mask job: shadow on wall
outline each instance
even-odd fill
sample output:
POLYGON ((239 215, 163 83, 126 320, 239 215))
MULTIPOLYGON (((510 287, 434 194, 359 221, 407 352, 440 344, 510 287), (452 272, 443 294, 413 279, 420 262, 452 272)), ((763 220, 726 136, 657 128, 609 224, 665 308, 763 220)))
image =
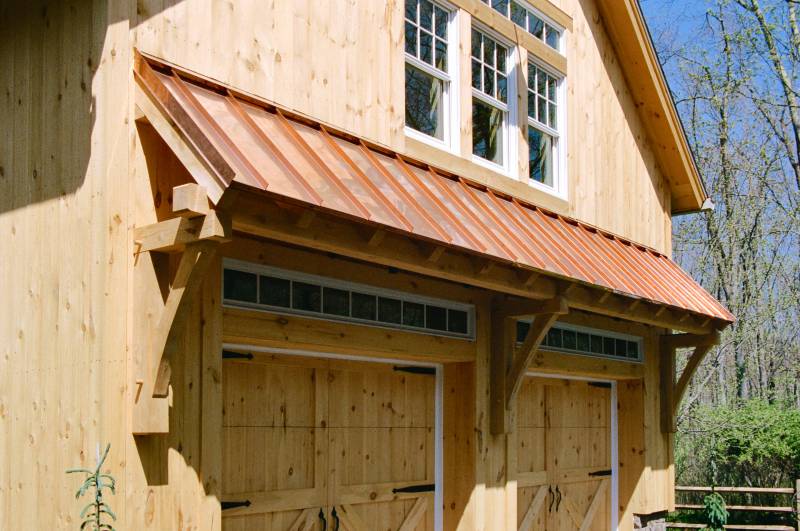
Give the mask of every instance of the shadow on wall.
MULTIPOLYGON (((112 156, 128 148, 127 129, 123 124, 127 116, 126 95, 108 91, 113 86, 108 75, 102 77, 101 63, 109 54, 119 58, 128 57, 129 49, 117 49, 131 44, 109 42, 109 28, 121 22, 133 28, 184 0, 116 0, 112 1, 4 0, 0 6, 0 114, 3 118, 3 140, 0 144, 0 215, 30 205, 74 194, 94 177, 100 184, 112 156)), ((114 84, 120 87, 123 83, 115 79, 114 84)))

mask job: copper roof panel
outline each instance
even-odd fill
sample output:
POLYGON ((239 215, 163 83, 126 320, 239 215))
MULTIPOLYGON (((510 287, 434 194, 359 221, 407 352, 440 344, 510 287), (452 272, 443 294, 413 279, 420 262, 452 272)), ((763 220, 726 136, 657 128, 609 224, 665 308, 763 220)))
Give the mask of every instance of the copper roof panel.
POLYGON ((139 59, 135 71, 137 80, 157 107, 216 173, 213 177, 228 187, 233 179, 243 185, 387 228, 492 259, 510 262, 530 270, 565 277, 638 298, 729 321, 734 317, 675 263, 662 254, 609 233, 506 196, 456 176, 445 175, 423 163, 405 160, 396 153, 367 146, 363 141, 328 129, 319 123, 290 116, 271 105, 209 81, 201 80, 151 59, 139 59))

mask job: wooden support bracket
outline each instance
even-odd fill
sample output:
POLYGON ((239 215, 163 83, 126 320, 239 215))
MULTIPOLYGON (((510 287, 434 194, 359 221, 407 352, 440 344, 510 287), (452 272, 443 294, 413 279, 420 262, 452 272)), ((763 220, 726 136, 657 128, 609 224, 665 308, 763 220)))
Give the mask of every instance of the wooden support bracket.
POLYGON ((212 210, 202 213, 204 206, 201 193, 191 185, 182 185, 182 198, 174 203, 174 210, 181 216, 136 229, 134 235, 138 252, 181 252, 179 263, 170 284, 166 299, 154 326, 149 332, 148 337, 139 339, 147 342, 147 347, 141 351, 147 358, 142 360, 136 384, 139 388, 135 394, 133 434, 164 433, 168 431, 168 409, 166 400, 169 394, 170 376, 169 354, 177 350, 180 333, 185 327, 192 303, 218 250, 220 243, 228 241, 231 235, 231 220, 222 213, 212 210))
POLYGON ((716 331, 709 334, 676 334, 664 335, 660 337, 661 413, 661 425, 663 433, 675 433, 677 411, 690 382, 699 365, 711 348, 720 342, 720 333, 716 331), (695 348, 680 376, 676 380, 676 348, 695 348))
POLYGON ((491 430, 493 434, 500 434, 509 432, 508 418, 526 372, 535 354, 548 331, 560 316, 568 313, 568 306, 564 296, 557 296, 552 299, 541 302, 529 301, 514 303, 507 301, 496 301, 492 316, 491 381, 490 389, 491 395, 491 430), (516 322, 522 317, 533 317, 533 321, 523 344, 516 349, 516 322))

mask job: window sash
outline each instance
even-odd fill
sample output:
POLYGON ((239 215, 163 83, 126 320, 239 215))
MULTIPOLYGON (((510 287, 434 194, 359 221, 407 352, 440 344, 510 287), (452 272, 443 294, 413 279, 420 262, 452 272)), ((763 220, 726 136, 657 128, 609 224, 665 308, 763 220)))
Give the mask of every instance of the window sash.
POLYGON ((532 127, 542 132, 557 139, 560 137, 559 131, 540 122, 532 118, 528 117, 528 127, 532 127))
MULTIPOLYGON (((538 112, 533 117, 531 114, 530 103, 527 116, 529 123, 534 122, 536 126, 552 135, 557 135, 562 126, 560 114, 562 102, 561 89, 563 81, 563 77, 556 75, 533 60, 529 59, 527 64, 528 68, 527 95, 531 96, 536 100, 538 106, 538 99, 543 99, 550 105, 555 106, 555 120, 557 125, 555 128, 544 122, 538 120, 538 112), (533 68, 537 78, 541 73, 556 84, 554 92, 555 99, 551 99, 547 88, 544 93, 540 93, 538 89, 538 79, 533 79, 531 75, 531 68, 533 68)), ((549 115, 545 115, 546 119, 549 119, 549 115)))
MULTIPOLYGON (((560 168, 559 164, 560 148, 559 144, 560 140, 558 132, 548 127, 540 125, 539 123, 529 119, 528 122, 528 127, 552 138, 552 144, 549 152, 552 184, 548 184, 542 181, 538 181, 530 177, 530 168, 526 177, 526 181, 534 183, 538 186, 542 186, 555 191, 560 192, 560 168)), ((530 162, 530 150, 533 148, 528 140, 528 159, 530 162)), ((526 133, 526 138, 529 139, 530 135, 526 133)))
POLYGON ((472 89, 473 93, 473 97, 478 99, 485 103, 494 107, 500 110, 504 113, 507 114, 509 110, 509 106, 493 97, 492 97, 477 89, 473 87, 472 89))
POLYGON ((436 68, 414 56, 413 56, 406 52, 405 58, 407 63, 420 70, 447 83, 451 82, 451 77, 450 75, 436 68))
POLYGON ((537 9, 531 6, 523 0, 507 0, 503 2, 505 9, 502 11, 496 7, 494 0, 481 0, 495 11, 511 21, 530 35, 544 43, 549 47, 561 53, 561 50, 563 41, 564 29, 557 24, 537 9), (512 3, 515 4, 525 12, 525 22, 524 26, 518 23, 512 16, 512 3), (531 29, 531 17, 535 17, 542 25, 541 32, 541 36, 539 36, 531 29), (551 34, 556 34, 555 42, 551 43, 551 34))

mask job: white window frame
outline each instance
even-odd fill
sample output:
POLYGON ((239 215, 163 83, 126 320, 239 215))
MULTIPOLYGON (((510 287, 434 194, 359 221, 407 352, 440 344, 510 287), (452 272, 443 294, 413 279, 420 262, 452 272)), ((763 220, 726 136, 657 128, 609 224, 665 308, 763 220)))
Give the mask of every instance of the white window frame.
MULTIPOLYGON (((546 39, 546 31, 545 29, 544 39, 540 39, 529 32, 527 27, 522 29, 527 33, 546 45, 550 48, 560 53, 564 54, 565 44, 565 28, 543 13, 525 0, 513 0, 525 9, 529 13, 526 16, 526 25, 528 15, 532 14, 538 18, 558 32, 559 36, 557 47, 553 48, 548 45, 546 39)), ((513 22, 511 15, 511 9, 510 5, 512 0, 508 1, 508 13, 501 13, 492 7, 492 0, 483 0, 481 1, 494 11, 500 14, 514 23, 516 27, 522 27, 513 22)))
MULTIPOLYGON (((528 128, 532 127, 554 138, 552 169, 553 167, 553 186, 546 185, 530 178, 529 174, 519 176, 532 187, 565 200, 568 200, 568 181, 566 148, 567 144, 566 124, 567 116, 566 108, 567 80, 565 76, 529 54, 525 66, 527 72, 529 62, 556 79, 558 83, 556 94, 557 114, 556 112, 557 128, 553 128, 540 122, 526 114, 525 123, 528 128)), ((526 85, 526 99, 529 88, 526 85)), ((528 135, 526 131, 525 137, 527 142, 528 135)))
MULTIPOLYGON (((519 58, 516 45, 507 40, 491 29, 477 21, 473 20, 471 29, 477 30, 503 46, 508 50, 506 60, 507 96, 508 103, 504 103, 473 87, 470 82, 471 95, 470 104, 471 110, 475 98, 502 111, 504 115, 503 126, 501 131, 503 147, 502 152, 503 164, 501 165, 476 155, 472 151, 474 130, 469 140, 471 161, 497 172, 512 177, 517 165, 517 155, 518 149, 511 145, 512 134, 511 130, 516 118, 518 105, 516 103, 518 90, 517 85, 517 66, 519 62, 519 58)), ((469 67, 472 68, 472 58, 470 50, 470 60, 469 67)))
MULTIPOLYGON (((403 47, 405 60, 404 65, 404 95, 405 93, 405 65, 408 64, 438 79, 443 81, 443 140, 428 135, 405 124, 405 102, 403 110, 404 132, 406 136, 458 155, 460 151, 460 107, 459 103, 460 81, 459 47, 460 39, 458 28, 458 9, 450 3, 439 0, 428 0, 433 4, 444 10, 448 13, 447 33, 447 73, 444 73, 405 51, 405 43, 403 47)), ((407 20, 403 15, 403 26, 407 20)))

